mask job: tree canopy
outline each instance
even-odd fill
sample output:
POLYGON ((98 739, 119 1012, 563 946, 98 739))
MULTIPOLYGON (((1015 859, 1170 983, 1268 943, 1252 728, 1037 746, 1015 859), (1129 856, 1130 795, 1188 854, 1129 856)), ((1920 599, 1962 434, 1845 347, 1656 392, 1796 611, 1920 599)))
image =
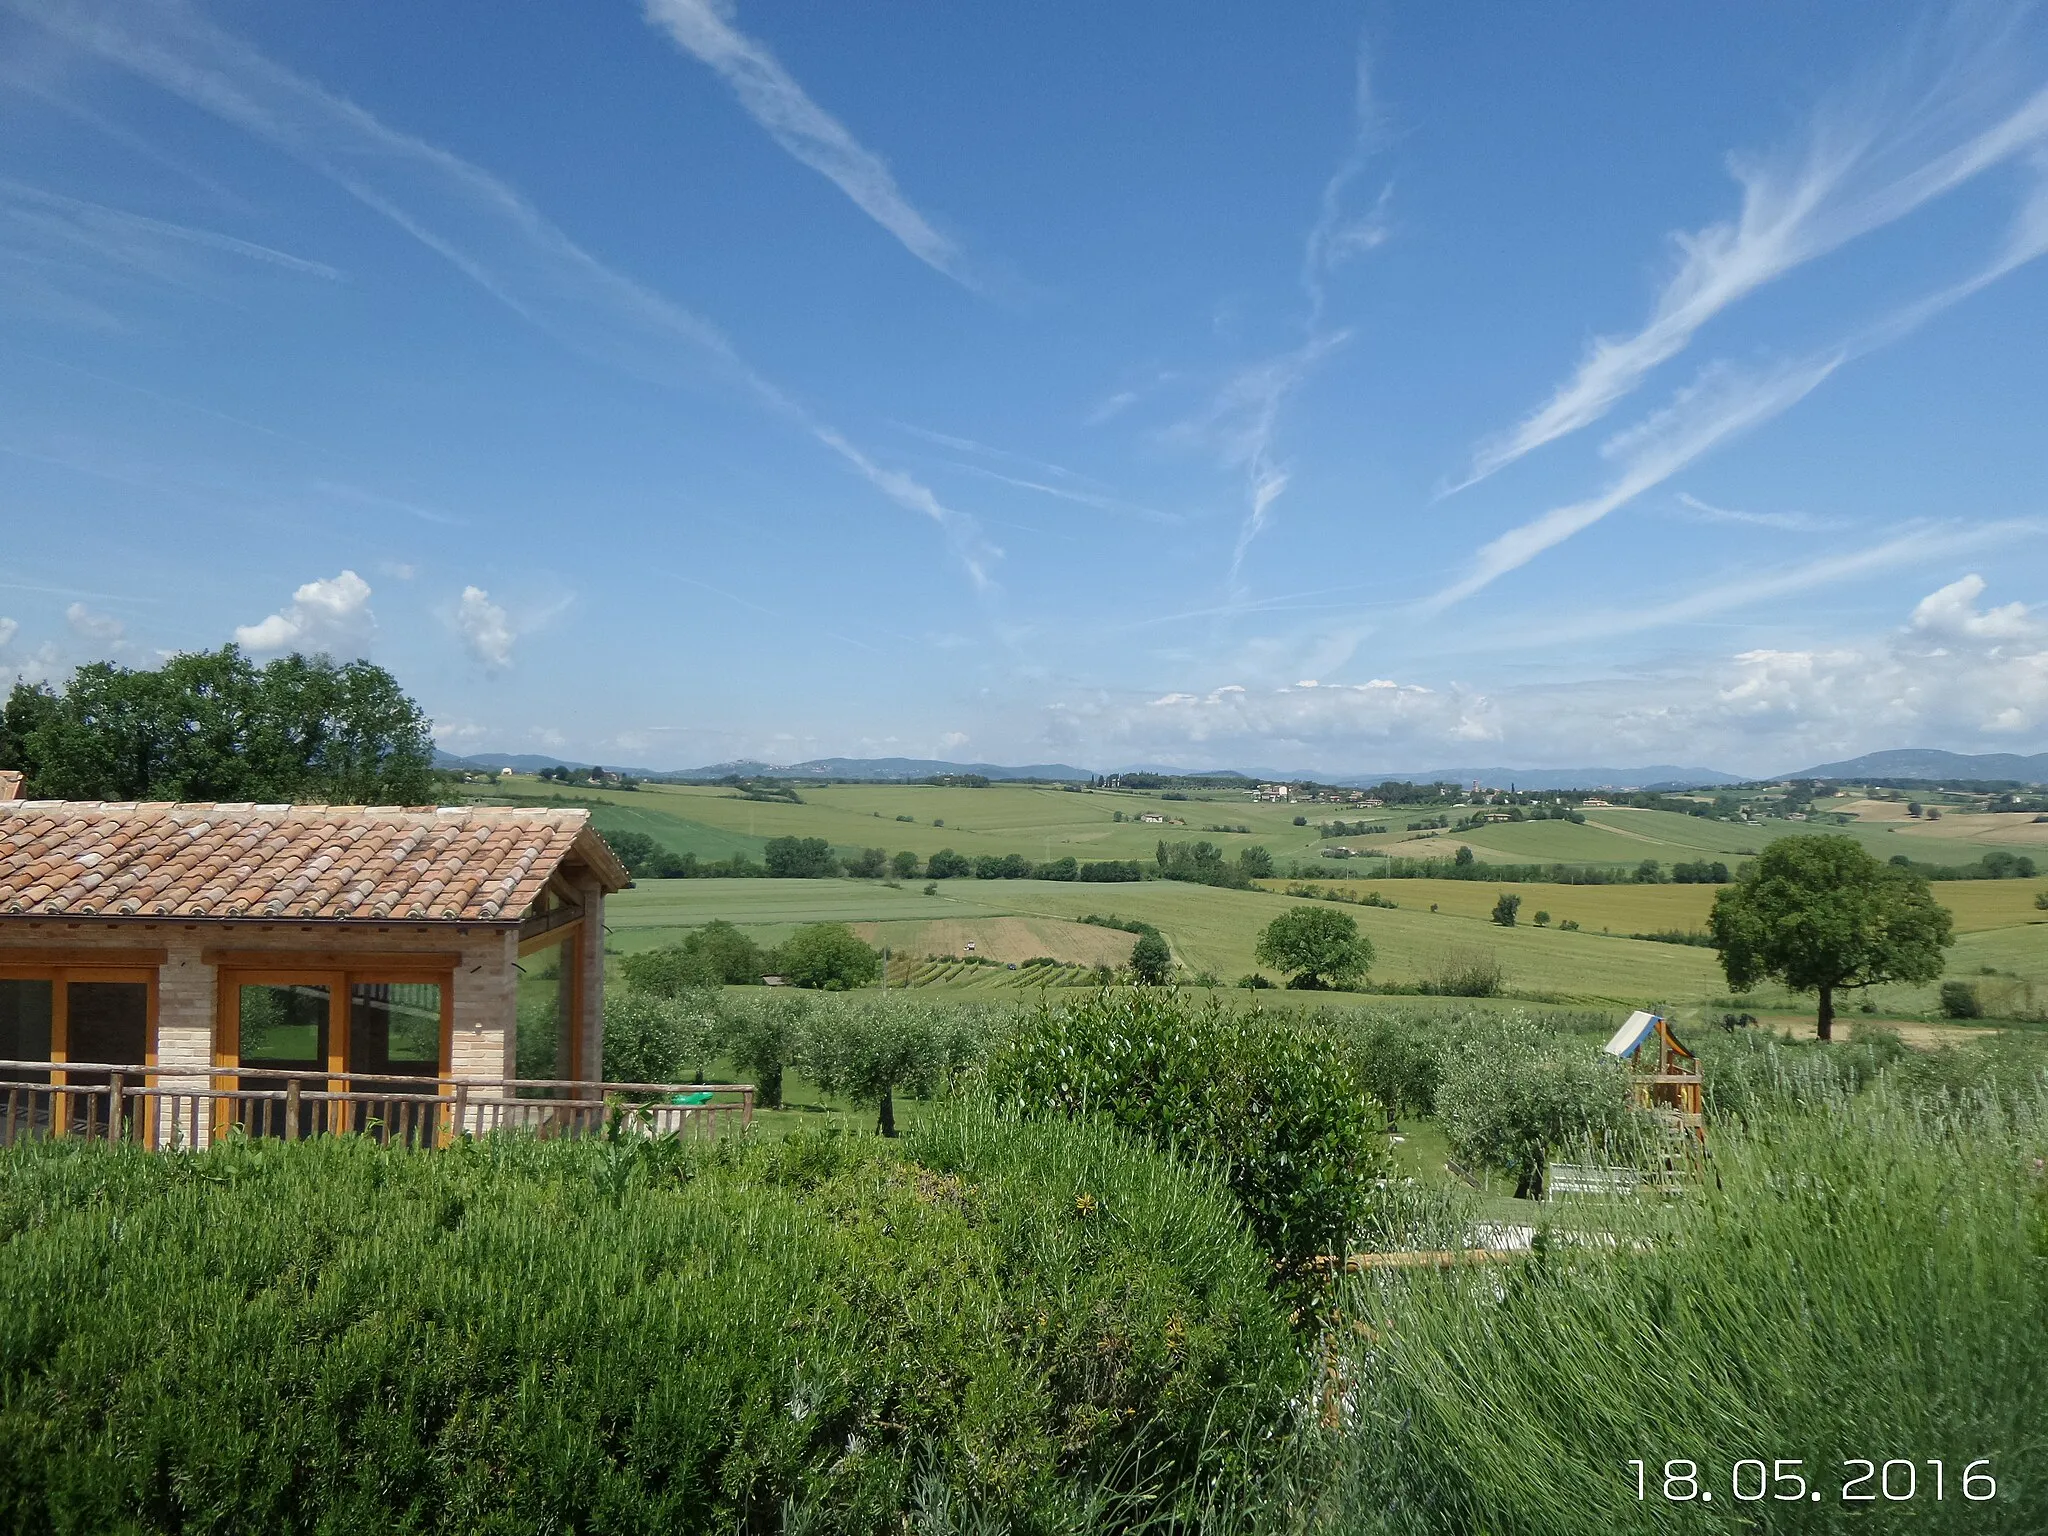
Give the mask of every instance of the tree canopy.
POLYGON ((1376 956, 1370 939, 1360 933, 1355 917, 1326 907, 1301 906, 1279 915, 1260 933, 1255 952, 1259 962, 1291 974, 1290 986, 1307 990, 1346 985, 1368 969, 1376 956))
POLYGON ((762 855, 770 876, 781 878, 829 878, 838 873, 839 866, 826 839, 784 836, 767 841, 762 855))
POLYGON ((1130 964, 1134 976, 1142 985, 1164 985, 1171 976, 1172 962, 1170 947, 1156 930, 1141 933, 1133 947, 1130 964))
POLYGON ((431 798, 434 779, 430 721, 388 672, 370 662, 288 655, 258 667, 231 644, 216 651, 175 655, 154 671, 97 662, 80 667, 61 690, 18 683, 0 717, 0 766, 24 771, 30 796, 57 799, 419 804, 431 798))
POLYGON ((789 981, 799 986, 829 990, 844 990, 874 981, 880 974, 880 954, 865 943, 844 923, 825 922, 803 926, 772 953, 768 961, 789 981))
POLYGON ((1881 863, 1849 836, 1809 835, 1783 838, 1770 844, 1738 882, 1717 892, 1709 928, 1730 986, 1739 992, 1772 978, 1793 990, 1818 992, 1818 1038, 1831 1039, 1834 991, 1893 982, 1926 982, 1941 975, 1944 949, 1953 941, 1953 917, 1933 899, 1927 881, 1912 871, 1881 863))

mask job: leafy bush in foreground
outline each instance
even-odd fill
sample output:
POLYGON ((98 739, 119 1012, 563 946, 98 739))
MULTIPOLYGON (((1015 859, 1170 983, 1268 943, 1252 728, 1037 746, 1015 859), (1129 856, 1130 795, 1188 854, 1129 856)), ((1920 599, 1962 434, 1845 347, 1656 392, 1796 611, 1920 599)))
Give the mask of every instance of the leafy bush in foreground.
POLYGON ((1127 988, 1036 1013, 988 1063, 987 1083, 1004 1113, 1022 1118, 1097 1117, 1184 1157, 1219 1163, 1253 1232, 1289 1281, 1303 1280, 1317 1255, 1342 1252, 1365 1220, 1377 1181, 1387 1169, 1383 1110, 1371 1101, 1332 1034, 1318 1027, 1189 1001, 1171 993, 1127 988))
POLYGON ((190 1156, 58 1143, 0 1153, 0 1527, 12 1531, 768 1531, 895 1532, 939 1506, 1020 1531, 1124 1530, 1191 1517, 1258 1484, 1302 1371, 1265 1284, 1266 1264, 1213 1179, 1085 1125, 999 1126, 949 1111, 906 1143, 914 1162, 869 1139, 802 1135, 781 1143, 545 1143, 505 1138, 422 1156, 350 1141, 230 1146, 190 1156))

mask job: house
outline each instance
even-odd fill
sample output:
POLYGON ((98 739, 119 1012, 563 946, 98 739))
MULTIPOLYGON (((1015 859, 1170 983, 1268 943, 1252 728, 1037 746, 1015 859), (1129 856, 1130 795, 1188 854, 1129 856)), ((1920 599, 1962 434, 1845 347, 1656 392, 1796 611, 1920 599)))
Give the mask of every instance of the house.
POLYGON ((1269 802, 1283 802, 1289 799, 1290 787, 1285 784, 1259 784, 1254 792, 1254 801, 1269 802))
POLYGON ((0 1144, 24 1133, 129 1135, 162 1144, 203 1145, 231 1123, 261 1135, 368 1129, 426 1140, 517 1124, 581 1130, 602 1116, 603 899, 631 882, 585 810, 15 801, 0 803, 0 1144))
POLYGON ((1163 814, 1146 812, 1140 815, 1138 819, 1141 823, 1150 824, 1163 824, 1168 820, 1163 814))

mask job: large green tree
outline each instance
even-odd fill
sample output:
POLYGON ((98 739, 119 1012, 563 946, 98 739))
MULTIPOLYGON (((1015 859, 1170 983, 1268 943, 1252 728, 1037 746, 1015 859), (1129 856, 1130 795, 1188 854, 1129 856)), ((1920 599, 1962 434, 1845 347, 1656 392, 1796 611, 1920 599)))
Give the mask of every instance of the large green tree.
POLYGON ((1835 992, 1885 983, 1934 981, 1942 971, 1944 950, 1953 940, 1951 913, 1934 901, 1925 877, 1878 861, 1853 839, 1839 834, 1786 837, 1770 844, 1738 882, 1717 892, 1709 928, 1730 986, 1740 992, 1771 978, 1794 990, 1818 993, 1818 1037, 1831 1040, 1835 992))
POLYGON ((846 990, 875 981, 881 972, 881 954, 865 943, 844 923, 826 922, 803 926, 771 954, 768 961, 790 982, 798 986, 835 991, 846 990))
POLYGON ((430 799, 433 782, 430 722, 389 673, 369 662, 289 655, 258 668, 232 644, 217 651, 175 655, 157 669, 132 669, 100 661, 79 668, 61 691, 17 684, 0 719, 0 766, 23 770, 34 796, 57 799, 300 802, 415 804, 430 799))
POLYGON ((1370 939, 1360 933, 1354 917, 1327 907, 1297 907, 1275 918, 1260 934, 1255 951, 1257 960, 1291 975, 1290 986, 1303 989, 1320 989, 1347 984, 1369 969, 1376 955, 1370 939))

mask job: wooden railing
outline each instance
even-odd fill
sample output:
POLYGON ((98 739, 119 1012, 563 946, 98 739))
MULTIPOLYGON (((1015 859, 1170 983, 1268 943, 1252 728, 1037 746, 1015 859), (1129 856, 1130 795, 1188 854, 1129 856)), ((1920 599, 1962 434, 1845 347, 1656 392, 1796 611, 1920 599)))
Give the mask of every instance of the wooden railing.
POLYGON ((235 1133, 291 1140, 326 1134, 354 1134, 415 1146, 440 1146, 457 1137, 520 1129, 547 1137, 592 1135, 616 1121, 624 1134, 716 1137, 752 1123, 754 1089, 747 1085, 695 1085, 395 1076, 220 1067, 201 1073, 118 1064, 0 1060, 0 1147, 40 1136, 135 1142, 157 1148, 196 1148, 235 1133))

